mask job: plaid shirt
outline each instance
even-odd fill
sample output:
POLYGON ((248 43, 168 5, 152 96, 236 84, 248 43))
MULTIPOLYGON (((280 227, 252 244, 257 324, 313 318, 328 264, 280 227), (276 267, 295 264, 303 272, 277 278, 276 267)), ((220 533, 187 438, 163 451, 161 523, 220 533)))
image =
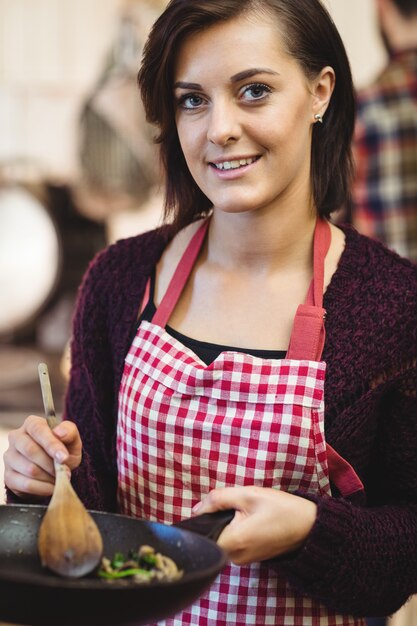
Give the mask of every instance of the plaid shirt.
POLYGON ((417 49, 394 54, 388 65, 373 85, 359 92, 357 102, 358 108, 354 147, 354 153, 357 171, 353 193, 352 222, 360 232, 381 241, 402 255, 417 262, 417 49))

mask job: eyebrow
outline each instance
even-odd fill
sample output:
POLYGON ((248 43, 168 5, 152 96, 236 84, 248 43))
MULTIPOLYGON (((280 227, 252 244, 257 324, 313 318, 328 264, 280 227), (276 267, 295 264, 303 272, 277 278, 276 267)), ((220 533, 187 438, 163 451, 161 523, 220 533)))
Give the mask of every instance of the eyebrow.
MULTIPOLYGON (((279 75, 279 73, 270 69, 266 68, 251 68, 243 71, 231 76, 230 81, 234 83, 253 77, 260 74, 279 75)), ((203 87, 197 83, 192 83, 179 81, 174 84, 174 89, 200 89, 203 87)))

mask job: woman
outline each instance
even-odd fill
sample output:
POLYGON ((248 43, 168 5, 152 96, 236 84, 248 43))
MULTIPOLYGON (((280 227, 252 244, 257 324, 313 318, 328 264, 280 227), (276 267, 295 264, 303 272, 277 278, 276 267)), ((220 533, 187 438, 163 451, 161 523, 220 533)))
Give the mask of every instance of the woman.
POLYGON ((148 118, 157 125, 165 173, 168 226, 113 245, 94 260, 83 282, 74 323, 71 378, 66 401, 66 421, 50 433, 41 417, 31 416, 11 436, 5 457, 5 474, 10 501, 49 497, 54 483, 52 457, 69 465, 75 487, 88 508, 116 511, 169 523, 196 513, 233 508, 236 516, 218 539, 232 561, 204 597, 168 624, 364 624, 361 616, 390 614, 417 590, 417 472, 415 416, 417 412, 416 267, 349 228, 336 228, 327 218, 349 198, 354 99, 349 66, 341 39, 319 0, 172 0, 153 28, 145 50, 139 81, 148 118))

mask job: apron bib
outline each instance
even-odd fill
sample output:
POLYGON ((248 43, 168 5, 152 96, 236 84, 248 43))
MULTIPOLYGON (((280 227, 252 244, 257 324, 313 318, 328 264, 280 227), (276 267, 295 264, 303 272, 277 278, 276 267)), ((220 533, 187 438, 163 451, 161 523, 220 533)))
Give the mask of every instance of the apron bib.
MULTIPOLYGON (((330 241, 330 230, 327 222, 318 219, 314 239, 314 275, 305 304, 298 306, 286 359, 264 359, 230 351, 223 352, 208 366, 195 353, 166 332, 165 327, 192 269, 207 231, 208 220, 196 232, 177 267, 168 289, 151 322, 142 321, 126 358, 119 394, 119 413, 117 430, 118 496, 121 513, 169 524, 191 516, 191 508, 212 489, 220 487, 251 485, 330 496, 329 467, 335 484, 344 496, 364 488, 353 470, 324 440, 324 395, 325 363, 320 360, 324 342, 324 310, 322 306, 324 260, 330 241)), ((230 626, 240 624, 292 626, 364 626, 364 620, 332 613, 323 605, 292 590, 282 576, 262 562, 244 566, 227 565, 206 593, 190 607, 162 623, 167 625, 230 626)))

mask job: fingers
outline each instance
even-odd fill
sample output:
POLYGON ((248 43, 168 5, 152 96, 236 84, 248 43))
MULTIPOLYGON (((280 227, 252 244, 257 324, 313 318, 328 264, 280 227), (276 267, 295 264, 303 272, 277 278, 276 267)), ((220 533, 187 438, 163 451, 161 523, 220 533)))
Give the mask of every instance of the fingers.
MULTIPOLYGON (((69 453, 66 447, 57 434, 50 429, 45 419, 38 416, 31 415, 25 421, 21 429, 16 431, 12 431, 9 437, 15 445, 17 450, 43 467, 48 471, 48 467, 53 466, 52 459, 56 459, 59 463, 65 463, 68 459, 69 453), (49 458, 48 462, 45 460, 47 455, 49 458)), ((57 430, 61 424, 54 429, 57 430)))
MULTIPOLYGON (((27 465, 35 465, 41 470, 53 477, 54 473, 53 459, 56 458, 60 462, 62 461, 56 457, 61 457, 63 462, 68 455, 64 446, 56 438, 51 431, 45 433, 42 423, 37 423, 35 416, 31 416, 25 424, 19 429, 11 431, 8 436, 9 444, 9 451, 6 452, 5 460, 13 464, 16 471, 20 466, 23 473, 28 473, 27 465)), ((36 418, 40 420, 43 418, 36 418)))
POLYGON ((193 507, 193 514, 200 514, 214 512, 218 510, 235 509, 243 512, 249 505, 254 496, 262 488, 253 486, 249 487, 230 487, 220 488, 210 491, 208 495, 200 502, 193 507))
POLYGON ((4 477, 6 486, 20 497, 33 496, 44 497, 52 494, 55 479, 54 460, 67 465, 70 470, 78 466, 81 460, 81 441, 77 427, 74 423, 65 421, 61 423, 52 431, 44 418, 32 415, 28 417, 20 428, 9 432, 9 446, 4 455, 4 477))
POLYGON ((82 441, 77 427, 73 422, 64 420, 53 431, 54 435, 59 438, 62 443, 65 444, 65 448, 69 455, 62 461, 57 460, 62 463, 63 462, 72 469, 76 468, 80 464, 82 455, 82 441))
POLYGON ((250 514, 251 503, 263 489, 257 487, 236 487, 232 488, 221 488, 213 490, 200 502, 194 506, 193 513, 198 514, 211 513, 220 510, 235 509, 235 515, 233 519, 224 529, 217 540, 218 545, 226 552, 234 563, 241 565, 255 560, 254 553, 249 549, 253 543, 253 529, 251 523, 247 524, 244 523, 250 514))
POLYGON ((317 513, 316 504, 304 498, 276 489, 248 486, 243 487, 215 489, 198 505, 192 511, 199 514, 212 512, 223 509, 232 509, 236 511, 234 520, 222 531, 217 543, 226 551, 233 562, 239 565, 268 559, 300 548, 314 525, 317 513))
MULTIPOLYGON (((17 430, 20 447, 31 446, 25 440, 24 435, 27 435, 33 442, 33 447, 26 447, 27 456, 38 453, 38 459, 42 458, 44 461, 44 455, 40 457, 36 445, 45 453, 50 457, 46 467, 41 464, 47 472, 53 459, 62 464, 66 464, 72 469, 78 466, 81 460, 82 445, 80 436, 76 425, 72 422, 68 421, 64 421, 57 425, 52 432, 47 424, 45 419, 37 416, 30 416, 25 421, 23 425, 23 436, 17 430)), ((26 452, 19 450, 24 454, 26 452)))
POLYGON ((18 471, 14 470, 16 466, 14 462, 6 463, 6 457, 8 453, 6 452, 4 456, 5 465, 4 476, 4 480, 7 487, 18 496, 23 499, 33 499, 33 497, 44 497, 51 496, 54 488, 54 480, 50 475, 40 472, 37 476, 37 467, 33 463, 26 466, 22 466, 22 462, 18 462, 18 471))
MULTIPOLYGON (((47 469, 41 468, 43 467, 19 452, 17 448, 13 445, 13 435, 11 444, 4 454, 4 476, 5 484, 17 495, 24 498, 28 494, 42 497, 51 495, 53 490, 54 482, 54 470, 52 460, 46 456, 47 463, 43 462, 47 469)), ((31 446, 30 442, 27 446, 29 450, 31 446)), ((24 443, 21 449, 25 449, 24 443)))

